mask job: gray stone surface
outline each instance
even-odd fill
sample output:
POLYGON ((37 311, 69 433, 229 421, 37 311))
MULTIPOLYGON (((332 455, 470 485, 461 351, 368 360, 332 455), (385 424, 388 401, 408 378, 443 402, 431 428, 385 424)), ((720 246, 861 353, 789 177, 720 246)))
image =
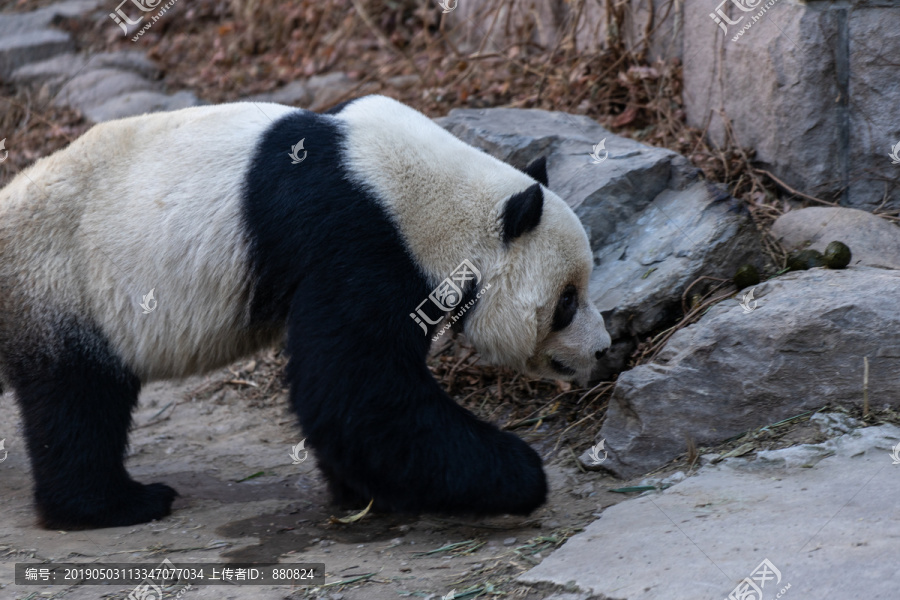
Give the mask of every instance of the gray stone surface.
MULTIPOLYGON (((278 90, 248 97, 244 101, 255 102, 272 102, 296 106, 315 111, 326 109, 337 103, 351 92, 358 83, 339 71, 322 75, 313 76, 308 79, 291 82, 278 90)), ((371 91, 371 87, 365 87, 353 96, 364 95, 371 91)))
POLYGON ((322 111, 344 100, 371 92, 372 86, 365 86, 350 96, 351 91, 357 86, 357 82, 349 78, 346 74, 338 72, 310 77, 306 84, 313 98, 307 108, 314 111, 322 111))
POLYGON ((579 216, 588 231, 592 246, 596 250, 602 246, 618 225, 649 205, 654 198, 666 189, 681 189, 697 176, 697 171, 691 167, 683 157, 669 150, 648 146, 627 138, 614 135, 588 117, 548 111, 497 108, 493 109, 453 109, 447 117, 435 120, 446 129, 464 141, 481 148, 490 154, 520 168, 539 156, 547 156, 549 187, 567 202, 579 216), (597 165, 590 157, 593 147, 604 139, 608 158, 597 165))
POLYGON ((154 83, 132 72, 109 68, 103 68, 80 73, 66 82, 53 102, 58 105, 68 105, 84 112, 96 107, 122 94, 154 90, 154 83))
POLYGON ((846 208, 812 207, 787 212, 775 222, 771 233, 786 247, 791 250, 809 247, 823 252, 830 241, 843 241, 851 250, 851 265, 856 265, 900 269, 900 227, 888 221, 863 210, 846 208))
POLYGON ((254 95, 246 98, 245 101, 252 102, 271 102, 304 107, 309 105, 313 99, 313 94, 309 89, 305 80, 294 81, 279 89, 272 92, 254 95))
MULTIPOLYGON (((445 17, 456 44, 465 52, 502 52, 511 45, 527 43, 546 48, 552 48, 569 43, 569 39, 562 39, 575 19, 579 22, 573 38, 578 52, 591 52, 608 44, 612 37, 620 35, 624 47, 637 53, 644 50, 649 14, 647 0, 616 0, 616 11, 622 11, 623 21, 621 31, 608 27, 609 13, 605 1, 574 3, 567 0, 532 0, 522 5, 499 3, 488 0, 470 0, 465 2, 458 2, 456 8, 445 17)), ((680 56, 683 32, 680 16, 680 3, 669 0, 653 0, 654 13, 649 40, 648 56, 650 60, 680 56)))
POLYGON ((786 274, 754 287, 756 307, 747 314, 735 300, 725 301, 713 307, 699 322, 675 333, 654 361, 620 374, 599 439, 604 439, 609 456, 603 467, 622 477, 649 472, 685 451, 688 437, 700 445, 711 444, 827 404, 860 406, 862 402, 864 356, 869 362, 868 394, 872 402, 900 407, 900 313, 897 309, 897 292, 900 288, 900 271, 854 266, 845 270, 816 269, 786 274))
POLYGON ((69 106, 81 111, 87 118, 95 122, 163 110, 173 110, 203 103, 192 93, 185 90, 172 95, 164 95, 158 82, 159 68, 140 51, 122 51, 91 54, 76 54, 70 51, 74 46, 67 33, 49 28, 61 17, 82 15, 104 6, 102 0, 69 0, 27 13, 0 15, 0 77, 21 86, 25 85, 37 88, 41 97, 53 98, 55 104, 69 106))
MULTIPOLYGON (((705 182, 697 182, 683 191, 665 190, 648 207, 617 226, 616 232, 605 240, 605 246, 596 253, 597 264, 591 276, 590 297, 603 315, 614 346, 595 374, 599 379, 621 370, 635 346, 634 338, 642 338, 676 320, 682 309, 682 295, 688 286, 700 276, 730 279, 740 265, 762 261, 758 233, 731 197, 705 182)), ((696 286, 692 291, 704 289, 696 286)))
POLYGON ((68 79, 95 69, 110 68, 133 72, 138 75, 151 80, 157 79, 160 73, 159 68, 140 51, 120 51, 116 52, 106 52, 89 55, 83 54, 65 53, 43 61, 29 64, 16 70, 10 78, 13 83, 32 86, 47 86, 49 94, 55 94, 68 79))
MULTIPOLYGON (((71 47, 68 35, 62 32, 48 29, 39 29, 15 36, 10 36, 0 39, 0 74, 4 68, 4 59, 8 62, 6 71, 11 71, 9 78, 13 83, 38 88, 42 97, 53 98, 55 104, 69 106, 81 111, 88 119, 97 122, 158 111, 173 110, 203 104, 192 92, 184 91, 171 95, 163 94, 158 80, 160 70, 143 52, 130 50, 92 54, 77 54, 63 51, 71 47), (24 48, 19 42, 20 37, 30 39, 34 45, 54 39, 58 47, 52 45, 24 48), (10 47, 4 54, 4 42, 10 47), (17 53, 25 57, 19 60, 17 53)), ((61 14, 76 14, 97 3, 79 1, 60 4, 52 9, 25 13, 17 23, 24 27, 45 25, 61 14)), ((10 26, 10 21, 0 20, 0 29, 10 26)))
POLYGON ((94 54, 64 53, 43 61, 31 63, 16 70, 11 78, 14 83, 39 88, 46 97, 52 97, 55 104, 69 106, 81 111, 90 121, 99 122, 151 112, 173 110, 203 104, 191 91, 181 91, 169 96, 161 92, 162 85, 156 79, 159 75, 159 68, 140 51, 120 51, 94 54))
MULTIPOLYGON (((626 6, 624 36, 626 47, 637 53, 646 51, 648 61, 664 60, 668 58, 681 57, 684 34, 683 26, 680 20, 680 4, 667 0, 652 0, 653 8, 653 21, 650 28, 649 49, 645 44, 648 23, 650 2, 646 0, 630 0, 626 6)), ((601 12, 603 7, 598 3, 584 7, 589 16, 591 12, 601 12)))
POLYGON ((0 39, 12 35, 33 31, 45 29, 51 26, 60 17, 72 17, 85 14, 105 5, 105 0, 66 0, 29 12, 0 14, 0 39))
POLYGON ((548 582, 563 585, 573 582, 581 590, 619 600, 723 600, 767 558, 781 574, 780 580, 768 580, 762 588, 764 600, 771 600, 790 583, 782 598, 801 600, 820 598, 896 600, 900 574, 894 557, 900 538, 900 525, 895 502, 900 492, 900 465, 892 464, 890 449, 900 441, 900 428, 890 424, 858 430, 825 443, 760 453, 757 457, 727 459, 721 464, 702 468, 698 474, 666 490, 620 503, 603 511, 602 516, 520 579, 530 583, 548 582))
POLYGON ((100 122, 148 113, 175 110, 203 104, 193 93, 186 91, 181 91, 172 95, 168 95, 153 91, 138 91, 127 93, 117 96, 98 106, 91 106, 83 109, 84 116, 95 122, 100 122))
POLYGON ((726 129, 721 110, 727 115, 739 145, 756 149, 756 161, 796 188, 811 193, 834 189, 841 184, 835 180, 841 169, 836 144, 836 136, 841 116, 835 98, 839 95, 835 72, 836 26, 834 13, 815 11, 792 0, 780 0, 736 42, 731 37, 750 19, 728 1, 725 5, 732 20, 744 19, 737 25, 730 25, 726 35, 709 16, 716 6, 703 3, 686 3, 684 8, 685 30, 691 32, 684 40, 684 99, 688 124, 701 128, 708 126, 709 137, 717 144, 725 143, 726 129))
POLYGON ((821 196, 836 195, 845 186, 848 190, 841 202, 871 209, 886 199, 885 207, 900 208, 900 175, 887 156, 900 134, 894 108, 900 100, 897 68, 882 58, 900 50, 900 41, 889 33, 900 20, 900 6, 869 2, 800 2, 796 0, 780 0, 735 42, 731 39, 751 17, 729 2, 724 5, 730 18, 742 22, 729 26, 727 35, 710 18, 711 7, 701 3, 684 3, 684 28, 691 33, 684 38, 684 103, 689 124, 708 129, 710 138, 717 144, 725 142, 727 117, 739 146, 755 148, 757 162, 796 189, 821 196))
POLYGON ((6 80, 17 69, 29 63, 43 60, 72 49, 74 45, 69 35, 61 31, 50 29, 42 29, 18 33, 10 33, 0 36, 0 79, 6 80))
POLYGON ((861 426, 861 423, 856 419, 844 413, 832 412, 820 412, 813 414, 810 418, 810 423, 819 427, 821 432, 832 437, 836 435, 848 433, 852 430, 861 426))
POLYGON ((455 7, 453 11, 443 15, 448 30, 452 31, 454 42, 463 53, 487 53, 500 52, 509 45, 530 42, 541 47, 554 47, 559 39, 559 30, 566 17, 566 7, 563 0, 550 0, 532 1, 519 5, 488 0, 464 1, 449 0, 449 4, 455 7))
POLYGON ((900 103, 900 69, 895 61, 884 61, 885 56, 900 56, 900 37, 896 34, 900 22, 900 3, 883 1, 876 6, 850 11, 847 20, 847 28, 850 33, 849 46, 850 93, 849 130, 848 197, 852 204, 870 209, 886 199, 885 206, 900 210, 900 165, 894 165, 888 155, 892 147, 900 141, 900 121, 897 117, 897 108, 900 103))
POLYGON ((51 27, 60 17, 72 17, 91 12, 102 5, 102 0, 67 0, 29 12, 0 14, 0 79, 7 80, 14 71, 30 63, 42 61, 62 53, 70 51, 74 46, 69 34, 51 27))

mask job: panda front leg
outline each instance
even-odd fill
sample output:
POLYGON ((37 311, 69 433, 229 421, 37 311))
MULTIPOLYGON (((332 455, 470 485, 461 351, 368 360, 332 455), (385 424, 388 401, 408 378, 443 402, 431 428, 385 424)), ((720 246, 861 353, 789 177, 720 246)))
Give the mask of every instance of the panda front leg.
POLYGON ((521 439, 479 419, 453 401, 432 377, 425 360, 426 345, 407 336, 387 337, 382 331, 401 330, 406 323, 384 323, 379 326, 350 326, 333 319, 313 319, 314 309, 292 317, 288 338, 289 361, 287 374, 291 387, 291 398, 310 448, 314 450, 336 501, 346 505, 349 500, 362 507, 372 498, 377 510, 412 513, 433 512, 452 514, 529 514, 546 500, 547 486, 540 456, 521 439))
POLYGON ((70 530, 133 525, 169 515, 176 491, 163 484, 143 485, 131 479, 123 465, 132 410, 136 404, 140 387, 139 380, 112 351, 106 339, 94 328, 70 320, 54 328, 54 340, 39 345, 31 352, 7 353, 10 381, 21 407, 35 481, 34 496, 40 524, 45 528, 70 530))

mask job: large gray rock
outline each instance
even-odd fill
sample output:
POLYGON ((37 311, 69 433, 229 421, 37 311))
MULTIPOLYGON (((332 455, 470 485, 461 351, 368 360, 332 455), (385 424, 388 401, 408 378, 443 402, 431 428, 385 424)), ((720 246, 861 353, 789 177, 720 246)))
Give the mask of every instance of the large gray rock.
POLYGON ((841 158, 835 143, 841 115, 835 98, 840 96, 836 79, 835 50, 837 33, 834 14, 821 12, 791 0, 781 0, 766 12, 768 17, 756 23, 736 42, 731 39, 751 18, 728 1, 722 6, 731 21, 741 20, 725 33, 710 17, 717 4, 690 2, 684 6, 685 30, 692 32, 684 38, 684 96, 688 124, 706 129, 715 144, 724 144, 726 136, 725 115, 742 147, 754 147, 757 161, 796 188, 813 193, 827 191, 816 185, 829 182, 828 192, 834 190, 834 175, 841 172, 841 158))
MULTIPOLYGON (((178 109, 203 104, 192 92, 182 91, 169 96, 163 93, 157 80, 160 71, 141 51, 123 51, 92 54, 71 53, 72 43, 67 33, 47 28, 60 17, 77 16, 102 6, 101 0, 70 0, 27 13, 0 16, 0 78, 8 79, 17 84, 39 88, 41 96, 53 99, 57 106, 69 106, 81 111, 88 119, 97 122, 152 112, 178 109)), ((333 80, 327 79, 318 83, 323 87, 333 80)))
POLYGON ((86 14, 106 4, 106 0, 65 0, 29 12, 0 14, 0 38, 45 29, 51 26, 61 17, 74 17, 86 14))
MULTIPOLYGON (((344 73, 336 72, 320 75, 316 75, 304 80, 294 81, 277 90, 248 97, 244 101, 257 102, 271 102, 296 106, 315 111, 326 109, 347 97, 358 83, 350 78, 344 73)), ((354 96, 364 95, 375 90, 370 84, 360 89, 354 96)))
POLYGON ((435 121, 462 140, 520 168, 539 156, 547 156, 549 186, 571 206, 588 230, 592 248, 599 249, 617 226, 648 206, 657 195, 668 189, 682 189, 697 177, 697 172, 683 157, 671 151, 646 145, 630 139, 614 135, 588 117, 548 111, 497 108, 493 109, 454 109, 445 117, 435 121), (590 156, 594 146, 604 140, 608 158, 596 164, 590 156))
POLYGON ((299 80, 292 82, 277 90, 247 97, 244 101, 253 102, 271 102, 302 107, 306 107, 310 105, 313 99, 313 95, 307 84, 306 80, 299 80))
POLYGON ((103 68, 80 73, 64 85, 53 102, 58 105, 67 105, 85 112, 123 94, 144 91, 151 91, 155 89, 155 84, 134 73, 111 68, 103 68))
POLYGON ((896 269, 900 269, 900 227, 868 212, 856 209, 824 207, 814 207, 787 212, 777 219, 771 233, 788 249, 812 248, 821 252, 832 241, 841 241, 851 249, 852 258, 851 265, 867 266, 896 269))
POLYGON ((21 33, 13 33, 0 36, 0 79, 7 80, 14 71, 29 63, 43 60, 68 51, 74 47, 69 35, 61 31, 50 29, 43 29, 21 33))
POLYGON ((715 444, 738 434, 829 404, 859 406, 862 402, 864 356, 869 358, 868 396, 874 403, 900 406, 900 313, 897 309, 900 272, 866 267, 837 270, 817 269, 787 274, 754 287, 756 308, 747 314, 734 299, 714 306, 699 322, 675 333, 653 363, 641 365, 620 375, 599 438, 605 439, 609 458, 602 466, 618 475, 626 477, 651 471, 685 451, 688 437, 699 445, 715 444))
POLYGON ((895 108, 900 102, 900 86, 894 66, 882 58, 900 52, 900 39, 891 33, 900 19, 900 5, 884 0, 855 0, 840 3, 821 1, 780 0, 736 40, 732 40, 766 2, 744 0, 743 5, 757 8, 745 13, 733 2, 709 5, 702 2, 684 2, 684 77, 684 99, 688 124, 706 129, 714 143, 724 144, 729 126, 740 146, 756 149, 755 160, 792 187, 815 195, 840 197, 842 204, 872 209, 884 200, 887 208, 900 209, 900 174, 887 156, 893 144, 900 140, 895 108), (721 5, 728 19, 739 22, 724 31, 709 17, 721 5))
MULTIPOLYGON (((614 345, 595 374, 595 378, 603 378, 621 370, 634 347, 634 337, 641 338, 675 321, 682 310, 682 295, 688 286, 701 276, 730 279, 740 265, 761 262, 760 242, 756 229, 733 198, 707 183, 698 182, 683 191, 665 190, 646 208, 618 226, 616 232, 607 239, 604 247, 596 254, 598 263, 591 276, 590 297, 603 315, 614 345)), ((692 291, 704 290, 703 286, 696 286, 692 291)))
POLYGON ((610 10, 604 0, 594 2, 574 3, 568 0, 533 0, 521 5, 494 2, 490 0, 470 0, 456 3, 456 8, 444 17, 448 25, 447 31, 464 52, 503 53, 512 45, 530 44, 536 47, 552 48, 574 42, 576 53, 588 53, 607 48, 610 40, 620 41, 626 49, 637 54, 646 50, 649 61, 680 56, 683 34, 679 4, 668 0, 653 0, 653 22, 648 26, 650 15, 648 0, 615 0, 615 11, 623 13, 621 27, 609 24, 610 10), (644 39, 649 28, 649 49, 644 39), (575 22, 574 38, 569 38, 575 22))
MULTIPOLYGON (((781 575, 764 582, 762 599, 771 600, 790 583, 790 587, 781 597, 788 599, 830 598, 895 600, 900 577, 896 562, 884 558, 895 554, 900 531, 895 502, 900 493, 900 465, 893 465, 889 451, 900 441, 900 428, 890 424, 858 430, 822 444, 761 453, 754 459, 731 459, 703 470, 661 493, 653 492, 606 509, 600 518, 520 578, 529 583, 547 582, 573 586, 601 597, 622 600, 723 600, 767 558, 781 575)), ((745 598, 760 600, 756 594, 745 598)))
POLYGON ((16 70, 10 78, 13 83, 37 87, 46 86, 49 95, 55 95, 68 79, 98 69, 109 68, 132 72, 146 78, 153 80, 159 78, 159 68, 140 51, 119 51, 117 52, 106 52, 90 55, 84 54, 64 53, 44 61, 31 63, 16 70))
POLYGON ((169 95, 153 91, 137 91, 120 95, 97 106, 93 106, 83 109, 84 116, 95 122, 100 122, 148 113, 175 110, 203 104, 192 92, 182 91, 169 95))
POLYGON ((54 99, 54 104, 70 106, 81 111, 90 121, 99 122, 153 112, 173 110, 204 104, 190 91, 181 91, 171 95, 162 93, 160 83, 144 77, 157 75, 156 67, 139 53, 131 52, 102 53, 94 56, 66 55, 19 70, 16 75, 23 81, 45 82, 62 86, 54 99), (74 76, 69 75, 74 68, 74 76))
POLYGON ((103 5, 103 0, 66 0, 30 12, 20 13, 0 14, 0 79, 7 80, 14 71, 30 63, 42 61, 57 55, 70 51, 74 45, 69 35, 62 31, 51 28, 59 18, 79 16, 88 13, 103 5))
POLYGON ((850 104, 848 129, 848 200, 853 205, 871 209, 886 200, 884 205, 895 210, 900 209, 900 170, 889 157, 890 149, 900 141, 900 121, 897 117, 897 108, 900 103, 900 78, 897 65, 892 61, 883 61, 884 56, 900 56, 900 37, 896 33, 900 18, 900 4, 891 0, 877 0, 850 11, 847 18, 849 76, 850 104))

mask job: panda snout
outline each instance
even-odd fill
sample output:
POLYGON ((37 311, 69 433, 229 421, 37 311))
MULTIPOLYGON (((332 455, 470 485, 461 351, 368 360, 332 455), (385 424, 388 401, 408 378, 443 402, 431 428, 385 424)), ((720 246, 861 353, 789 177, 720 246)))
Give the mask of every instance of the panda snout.
POLYGON ((593 354, 595 359, 599 361, 605 356, 606 356, 611 346, 611 338, 605 334, 601 342, 595 346, 595 349, 593 354))

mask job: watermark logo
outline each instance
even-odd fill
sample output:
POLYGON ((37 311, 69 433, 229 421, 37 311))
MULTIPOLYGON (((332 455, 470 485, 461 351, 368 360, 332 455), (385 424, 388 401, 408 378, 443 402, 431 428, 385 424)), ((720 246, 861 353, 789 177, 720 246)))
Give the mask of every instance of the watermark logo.
POLYGON ((597 444, 591 448, 588 455, 592 462, 592 465, 595 466, 601 464, 608 459, 608 454, 605 448, 605 437, 597 444), (602 450, 604 456, 600 457, 599 454, 602 450))
POLYGON ((5 138, 1 140, 0 141, 0 151, 2 151, 2 156, 0 156, 0 163, 4 162, 8 157, 8 152, 5 148, 5 144, 6 138, 5 138))
MULTIPOLYGON (((161 564, 150 572, 156 576, 146 578, 132 590, 126 598, 126 600, 162 600, 164 592, 163 587, 164 584, 168 593, 177 583, 177 575, 178 571, 173 563, 166 558, 161 564), (165 585, 174 579, 176 583, 165 585)), ((175 600, 179 599, 193 586, 189 584, 180 590, 174 597, 175 600)))
POLYGON ((426 323, 433 325, 439 324, 445 313, 456 308, 462 300, 463 294, 462 290, 468 282, 474 279, 474 285, 480 283, 482 277, 480 272, 467 258, 445 279, 417 306, 415 313, 410 313, 410 317, 422 328, 424 333, 428 334, 426 323), (421 306, 430 300, 442 313, 436 320, 431 320, 421 306))
MULTIPOLYGON (((892 465, 896 465, 900 464, 900 443, 899 443, 891 449, 893 450, 891 457, 893 460, 892 465)), ((2 441, 0 441, 0 449, 2 449, 2 441)))
POLYGON ((298 164, 307 158, 307 150, 306 152, 303 145, 306 138, 303 138, 295 145, 291 147, 291 151, 289 154, 292 160, 292 164, 298 164), (301 158, 298 153, 301 149, 304 152, 301 158))
MULTIPOLYGON (((892 152, 888 155, 892 160, 892 164, 900 164, 900 142, 892 147, 892 152)), ((2 149, 2 142, 0 142, 0 149, 2 149)))
MULTIPOLYGON (((123 31, 123 35, 128 35, 128 25, 139 25, 145 19, 142 14, 133 20, 123 11, 122 6, 128 3, 129 1, 141 11, 145 13, 149 12, 157 8, 163 0, 122 0, 114 12, 108 15, 123 31)), ((132 38, 132 42, 135 42, 159 20, 179 0, 169 0, 156 14, 150 17, 150 21, 145 24, 132 38)))
POLYGON ((726 34, 728 31, 725 22, 729 25, 736 25, 745 18, 742 16, 736 20, 732 21, 725 13, 723 6, 729 2, 731 2, 744 12, 749 12, 753 10, 759 5, 762 0, 723 0, 716 8, 714 12, 710 13, 710 17, 715 21, 726 34))
MULTIPOLYGON (((782 578, 781 572, 767 559, 763 559, 765 560, 757 566, 750 577, 744 578, 725 600, 762 600, 763 596, 763 589, 768 581, 774 580, 775 585, 779 585, 782 578)), ((792 586, 788 583, 775 597, 780 598, 792 586)))
MULTIPOLYGON (((5 448, 5 437, 4 439, 0 439, 0 451, 2 451, 2 458, 0 458, 0 463, 4 462, 8 456, 8 452, 5 448)), ((900 444, 897 445, 900 446, 900 444)))
POLYGON ((598 164, 601 163, 607 159, 609 155, 609 153, 605 148, 606 137, 594 146, 590 155, 594 164, 598 164), (602 157, 600 156, 601 150, 603 153, 602 157))
POLYGON ((302 441, 295 446, 293 446, 290 455, 293 465, 300 464, 306 460, 308 456, 308 451, 304 449, 306 437, 302 441), (301 459, 299 455, 302 450, 303 456, 301 459))
POLYGON ((736 41, 748 30, 756 23, 760 21, 767 10, 775 5, 778 0, 766 0, 763 6, 764 0, 723 0, 716 8, 716 10, 709 15, 727 35, 728 29, 727 25, 737 25, 743 21, 745 16, 749 16, 749 19, 732 38, 732 41, 736 41), (757 14, 747 15, 743 15, 735 20, 731 20, 727 15, 723 6, 730 2, 740 10, 747 14, 758 9, 757 14))
POLYGON ((142 297, 142 301, 140 305, 144 310, 144 314, 148 314, 154 310, 155 310, 158 304, 154 297, 155 287, 150 292, 142 297))
POLYGON ((118 6, 114 12, 109 14, 109 17, 115 21, 123 30, 123 34, 128 35, 128 25, 135 25, 140 23, 144 17, 143 15, 139 16, 136 20, 132 20, 126 15, 122 9, 123 5, 129 2, 133 3, 137 8, 143 12, 149 12, 155 9, 163 0, 123 0, 118 6))
POLYGON ((754 295, 755 287, 745 294, 740 302, 740 305, 744 312, 746 314, 751 312, 757 308, 758 302, 754 299, 754 295))
POLYGON ((442 596, 441 600, 455 600, 456 596, 455 595, 455 589, 454 589, 444 596, 442 596))
POLYGON ((440 0, 439 5, 443 9, 442 13, 447 13, 451 12, 457 8, 458 4, 458 0, 440 0))

